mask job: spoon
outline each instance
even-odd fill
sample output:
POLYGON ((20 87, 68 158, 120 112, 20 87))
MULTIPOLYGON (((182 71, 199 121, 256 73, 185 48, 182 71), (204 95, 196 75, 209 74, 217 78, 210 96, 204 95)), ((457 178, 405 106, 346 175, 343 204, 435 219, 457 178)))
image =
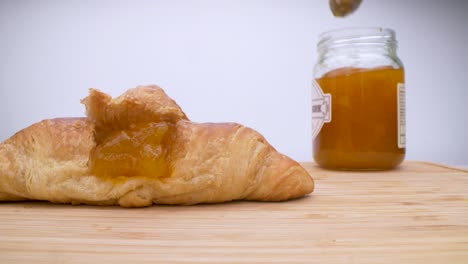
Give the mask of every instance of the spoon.
POLYGON ((330 9, 335 17, 344 17, 354 12, 360 5, 362 1, 363 0, 329 0, 330 9))

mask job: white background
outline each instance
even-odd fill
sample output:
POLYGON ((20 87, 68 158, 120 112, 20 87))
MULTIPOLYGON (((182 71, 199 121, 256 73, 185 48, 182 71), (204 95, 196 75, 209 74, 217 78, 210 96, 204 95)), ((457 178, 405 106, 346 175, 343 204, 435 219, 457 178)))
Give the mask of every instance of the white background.
POLYGON ((344 19, 333 18, 328 7, 328 0, 268 0, 130 1, 0 1, 0 142, 9 137, 17 131, 42 119, 66 116, 84 116, 84 108, 78 101, 86 96, 88 87, 98 88, 115 96, 138 84, 159 84, 177 101, 193 121, 206 122, 232 121, 242 123, 258 130, 280 151, 300 161, 311 161, 311 130, 310 95, 312 72, 316 57, 315 47, 319 33, 330 29, 357 26, 381 26, 395 29, 399 43, 399 55, 406 67, 407 108, 407 159, 435 161, 450 164, 468 164, 468 147, 467 134, 468 110, 468 1, 411 0, 364 0, 360 9, 354 14, 344 19))

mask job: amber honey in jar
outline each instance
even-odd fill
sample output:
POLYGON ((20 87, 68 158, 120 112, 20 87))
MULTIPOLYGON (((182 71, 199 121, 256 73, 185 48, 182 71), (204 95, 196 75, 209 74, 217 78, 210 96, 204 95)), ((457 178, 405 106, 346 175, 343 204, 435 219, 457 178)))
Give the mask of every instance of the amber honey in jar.
POLYGON ((330 31, 321 35, 318 44, 318 61, 315 67, 312 94, 312 118, 313 158, 319 166, 330 169, 349 170, 382 170, 394 168, 404 160, 405 152, 405 99, 404 70, 401 62, 396 53, 397 44, 394 31, 389 29, 375 28, 355 28, 330 31))

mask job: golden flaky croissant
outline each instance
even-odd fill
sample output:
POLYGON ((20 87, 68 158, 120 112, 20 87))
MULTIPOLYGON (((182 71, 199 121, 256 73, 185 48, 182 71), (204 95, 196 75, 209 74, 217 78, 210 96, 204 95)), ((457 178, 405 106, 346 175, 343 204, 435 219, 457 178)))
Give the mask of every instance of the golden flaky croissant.
POLYGON ((279 153, 256 131, 238 124, 230 123, 196 123, 189 121, 180 107, 157 86, 139 86, 114 99, 103 93, 91 88, 89 96, 82 100, 87 110, 87 118, 64 118, 45 120, 20 131, 0 145, 0 201, 43 200, 59 203, 106 205, 120 205, 126 207, 140 207, 154 204, 189 204, 222 202, 236 200, 279 201, 300 197, 313 191, 314 185, 312 178, 298 163, 279 153))

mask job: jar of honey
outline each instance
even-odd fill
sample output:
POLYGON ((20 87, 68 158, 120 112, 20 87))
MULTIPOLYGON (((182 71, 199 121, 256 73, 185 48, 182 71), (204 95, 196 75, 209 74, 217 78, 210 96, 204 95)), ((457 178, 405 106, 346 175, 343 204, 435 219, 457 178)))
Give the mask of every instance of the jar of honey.
POLYGON ((347 170, 382 170, 394 168, 404 160, 405 152, 405 96, 404 73, 403 65, 396 53, 397 43, 394 31, 390 29, 376 28, 353 28, 326 32, 320 35, 317 47, 318 53, 318 60, 315 67, 312 94, 312 118, 313 158, 319 166, 330 169, 347 170))

